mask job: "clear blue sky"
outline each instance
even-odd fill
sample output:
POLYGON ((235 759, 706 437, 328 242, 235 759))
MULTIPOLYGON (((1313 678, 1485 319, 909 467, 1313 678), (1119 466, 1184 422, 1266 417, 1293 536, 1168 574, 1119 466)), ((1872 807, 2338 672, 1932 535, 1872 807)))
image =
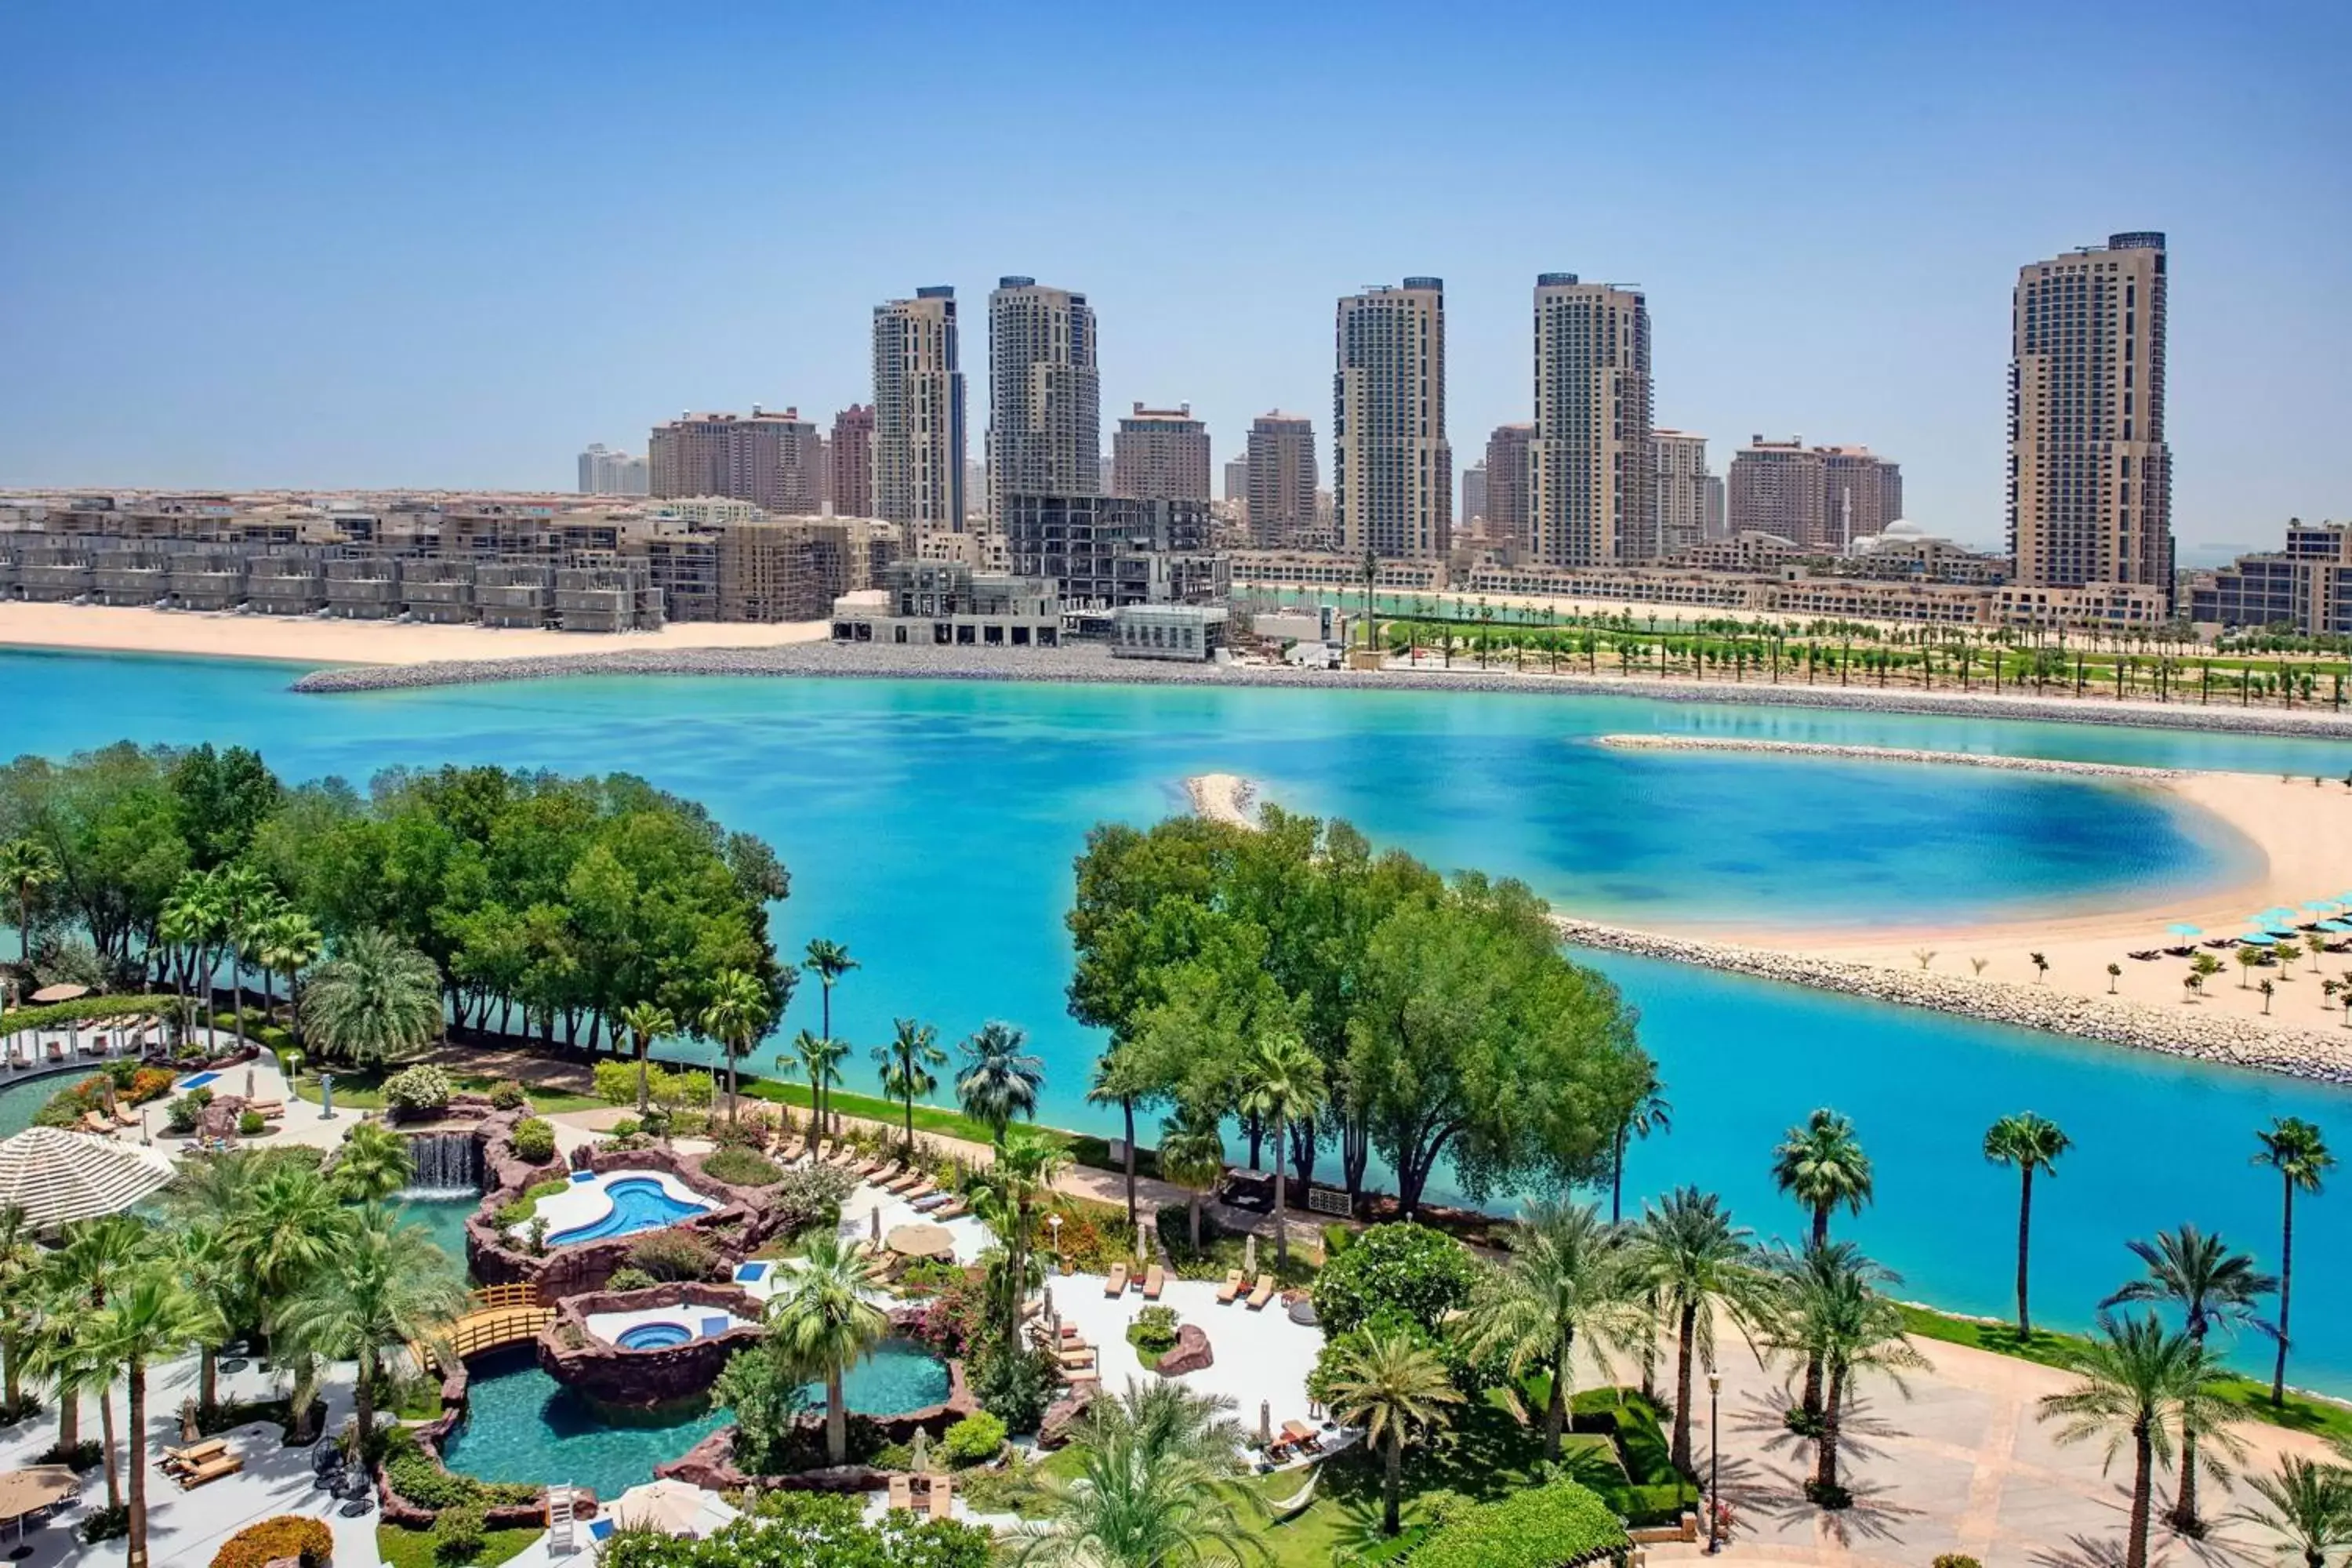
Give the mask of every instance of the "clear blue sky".
MULTIPOLYGON (((2305 4, 1430 5, 158 5, 16 0, 0 17, 0 484, 566 487, 585 442, 633 445, 677 409, 793 404, 823 416, 866 395, 869 306, 924 283, 954 283, 973 316, 1000 272, 1087 290, 1101 314, 1104 409, 1188 400, 1209 419, 1221 461, 1254 414, 1280 405, 1328 424, 1332 298, 1361 283, 1434 272, 1448 282, 1451 437, 1465 466, 1495 424, 1528 416, 1528 293, 1542 268, 1645 286, 1654 321, 1658 420, 1709 435, 1717 468, 1752 431, 1868 444, 1904 462, 1912 517, 1963 539, 2000 535, 2008 296, 2018 264, 2129 227, 2168 230, 2173 256, 2171 427, 2183 544, 2272 542, 2284 516, 2352 515, 2342 453, 2352 414, 2352 5, 2305 4)), ((984 330, 966 329, 974 436, 984 425, 984 330)))

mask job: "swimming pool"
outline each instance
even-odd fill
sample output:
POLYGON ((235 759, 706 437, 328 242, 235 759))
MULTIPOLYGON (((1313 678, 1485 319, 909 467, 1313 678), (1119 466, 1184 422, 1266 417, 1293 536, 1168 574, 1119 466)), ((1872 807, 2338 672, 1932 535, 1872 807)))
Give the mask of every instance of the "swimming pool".
POLYGON ((600 1218, 553 1233, 547 1237, 549 1247, 558 1247, 618 1237, 672 1225, 683 1219, 709 1212, 717 1205, 706 1200, 688 1200, 673 1195, 657 1175, 631 1175, 604 1182, 600 1191, 610 1206, 600 1218))
POLYGON ((709 1433, 732 1422, 730 1411, 703 1404, 621 1415, 566 1390, 524 1352, 508 1352, 471 1361, 467 1417, 444 1445, 444 1461, 452 1471, 486 1480, 583 1485, 607 1500, 652 1479, 654 1466, 680 1457, 709 1433))
POLYGON ((184 1092, 213 1084, 220 1076, 217 1072, 206 1070, 181 1079, 176 1086, 178 1091, 184 1092))
MULTIPOLYGON (((844 1401, 852 1411, 878 1415, 898 1415, 946 1403, 952 1384, 947 1364, 910 1340, 885 1339, 865 1361, 851 1368, 844 1378, 844 1401)), ((803 1392, 813 1408, 823 1408, 826 1401, 824 1383, 820 1380, 805 1385, 803 1392)))
POLYGON ((684 1323, 669 1321, 656 1321, 637 1324, 621 1331, 614 1342, 622 1348, 631 1350, 648 1350, 670 1348, 687 1343, 696 1337, 693 1330, 684 1323))

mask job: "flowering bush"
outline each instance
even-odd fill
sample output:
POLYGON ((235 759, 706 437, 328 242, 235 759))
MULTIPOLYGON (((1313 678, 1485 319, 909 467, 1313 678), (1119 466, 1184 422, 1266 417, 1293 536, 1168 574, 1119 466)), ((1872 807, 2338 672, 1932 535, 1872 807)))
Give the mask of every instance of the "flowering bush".
POLYGON ((454 1092, 454 1085, 448 1075, 439 1068, 427 1064, 421 1064, 398 1071, 383 1081, 382 1091, 386 1106, 396 1111, 439 1110, 446 1106, 454 1092))
POLYGON ((1398 1223, 1374 1226, 1326 1265, 1312 1288, 1315 1307, 1328 1337, 1336 1338, 1360 1327, 1384 1309, 1398 1309, 1433 1334, 1448 1313, 1467 1304, 1477 1277, 1475 1261, 1460 1243, 1438 1231, 1414 1224, 1398 1223))
POLYGON ((287 1515, 265 1520, 236 1533, 222 1545, 212 1560, 212 1568, 257 1568, 278 1559, 297 1558, 308 1568, 323 1568, 331 1562, 333 1543, 331 1532, 324 1522, 312 1518, 287 1515))

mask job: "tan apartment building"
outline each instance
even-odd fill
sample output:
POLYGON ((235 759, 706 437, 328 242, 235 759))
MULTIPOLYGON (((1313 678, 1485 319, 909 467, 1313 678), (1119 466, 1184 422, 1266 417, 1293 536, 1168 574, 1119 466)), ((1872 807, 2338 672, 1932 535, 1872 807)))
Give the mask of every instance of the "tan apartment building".
POLYGON ((898 554, 902 535, 897 526, 876 519, 768 519, 719 529, 713 542, 716 620, 748 622, 787 622, 823 619, 840 595, 872 587, 881 568, 898 554))
POLYGON ((1120 418, 1113 441, 1111 495, 1128 499, 1209 500, 1213 497, 1211 441, 1202 421, 1192 416, 1188 403, 1172 409, 1151 410, 1137 401, 1130 415, 1120 418))
POLYGON ((1534 426, 1527 422, 1498 426, 1488 437, 1485 458, 1485 532, 1488 540, 1524 553, 1532 543, 1528 458, 1534 426))
POLYGON ((1775 442, 1755 434, 1748 447, 1733 455, 1727 487, 1727 524, 1731 533, 1758 532, 1785 538, 1808 551, 1840 553, 1855 539, 1877 535, 1903 517, 1900 466, 1874 454, 1865 447, 1807 447, 1800 437, 1775 442))
POLYGON ((1451 548, 1454 468, 1445 425, 1445 333, 1443 279, 1408 276, 1400 286, 1378 285, 1338 300, 1336 321, 1334 509, 1339 549, 1351 556, 1443 559, 1451 548))
POLYGON ((967 507, 965 398, 954 290, 950 285, 919 288, 915 297, 877 305, 873 310, 872 511, 903 528, 963 530, 967 507))
POLYGON ((838 515, 853 517, 875 517, 874 478, 874 445, 875 417, 873 406, 855 405, 835 414, 826 448, 831 479, 828 499, 831 511, 838 515))
POLYGON ((1085 497, 1101 494, 1100 405, 1095 315, 1084 294, 1037 284, 1034 278, 1006 275, 989 297, 991 401, 987 449, 992 526, 1004 530, 1012 496, 1085 497))
POLYGON ((1668 557, 1700 545, 1707 537, 1707 499, 1709 484, 1705 436, 1678 430, 1654 427, 1652 434, 1654 456, 1654 504, 1657 512, 1656 532, 1662 553, 1668 557))
POLYGON ((1328 547, 1330 542, 1320 524, 1317 501, 1318 478, 1316 437, 1310 417, 1276 410, 1255 418, 1249 433, 1246 452, 1246 516, 1250 543, 1263 549, 1328 547))
POLYGON ((772 415, 755 405, 750 416, 728 413, 689 414, 653 429, 648 448, 652 497, 727 496, 744 500, 772 512, 814 514, 821 509, 824 485, 820 437, 814 423, 801 418, 795 407, 772 415))
POLYGON ((2163 233, 2112 234, 2105 247, 2090 247, 2021 267, 2013 296, 2013 351, 2010 376, 2008 533, 2021 588, 2116 584, 2171 588, 2173 577, 2169 453, 2166 439, 2167 250, 2163 233))
POLYGON ((1530 556, 1548 564, 1576 565, 1655 559, 1661 552, 1653 492, 1651 331, 1643 294, 1608 284, 1583 284, 1573 272, 1539 274, 1534 291, 1533 351, 1536 416, 1528 450, 1530 556))

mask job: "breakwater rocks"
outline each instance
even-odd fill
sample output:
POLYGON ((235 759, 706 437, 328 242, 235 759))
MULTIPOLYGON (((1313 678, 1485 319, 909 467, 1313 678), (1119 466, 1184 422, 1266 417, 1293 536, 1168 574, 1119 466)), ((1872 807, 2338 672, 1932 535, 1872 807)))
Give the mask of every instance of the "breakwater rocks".
POLYGON ((1571 944, 1676 962, 2170 1055, 2341 1084, 2352 1084, 2352 1030, 2343 1039, 2208 1011, 2193 1004, 2161 1009, 2119 998, 2079 995, 2044 986, 2014 984, 1665 936, 1555 915, 1552 919, 1563 940, 1571 944))
POLYGON ((1616 750, 1655 752, 1717 752, 1807 756, 1864 761, 1946 764, 2006 771, 2117 778, 2153 782, 2189 776, 2181 770, 1966 752, 1754 740, 1733 737, 1705 737, 1654 734, 1612 734, 1598 738, 1596 744, 1616 750))
POLYGON ((1801 685, 1456 669, 1315 670, 1259 665, 1183 664, 1112 658, 1107 648, 1088 645, 1053 649, 880 647, 819 641, 757 648, 641 648, 498 659, 348 667, 315 671, 293 681, 290 689, 305 693, 358 692, 530 679, 636 675, 810 677, 1255 687, 1423 691, 1461 690, 1558 696, 1617 696, 1675 703, 1717 703, 1970 716, 2311 737, 2352 738, 2352 714, 2168 703, 1801 685))

